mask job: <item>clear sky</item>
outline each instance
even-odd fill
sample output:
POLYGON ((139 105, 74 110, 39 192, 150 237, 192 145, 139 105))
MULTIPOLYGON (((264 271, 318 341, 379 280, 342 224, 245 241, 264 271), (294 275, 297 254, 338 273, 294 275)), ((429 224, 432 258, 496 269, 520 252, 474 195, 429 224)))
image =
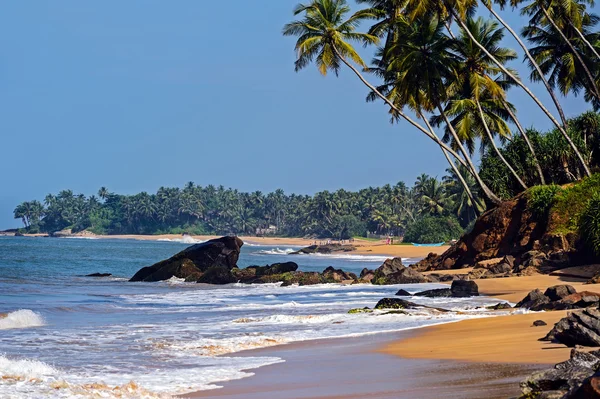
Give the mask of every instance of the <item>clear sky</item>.
MULTIPOLYGON (((282 189, 307 195, 325 189, 354 189, 404 181, 410 185, 421 172, 441 177, 447 164, 437 148, 406 124, 390 125, 383 104, 365 104, 366 89, 347 71, 324 78, 312 67, 298 74, 294 73, 294 39, 281 37, 282 26, 291 19, 296 0, 232 0, 228 1, 186 0, 172 1, 140 0, 90 2, 65 0, 34 2, 3 2, 0 27, 0 229, 19 226, 20 222, 12 219, 13 208, 23 200, 43 199, 46 194, 68 188, 90 196, 103 186, 120 193, 154 192, 159 186, 181 186, 187 182, 230 186, 245 191, 282 189)), ((511 96, 525 125, 543 129, 551 126, 524 93, 515 90, 511 96)), ((568 115, 581 113, 587 107, 580 99, 563 100, 568 115)), ((520 17, 512 11, 504 14, 517 27, 520 17)), ((513 66, 528 74, 520 61, 513 66)), ((547 96, 535 88, 548 105, 547 96)))

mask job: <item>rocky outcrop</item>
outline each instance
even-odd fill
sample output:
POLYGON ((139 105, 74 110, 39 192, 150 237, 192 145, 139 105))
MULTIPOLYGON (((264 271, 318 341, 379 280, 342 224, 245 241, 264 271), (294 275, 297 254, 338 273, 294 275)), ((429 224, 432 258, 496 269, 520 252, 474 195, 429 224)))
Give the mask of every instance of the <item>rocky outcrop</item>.
POLYGON ((212 240, 189 247, 170 258, 150 266, 141 269, 129 280, 133 282, 153 282, 167 280, 173 277, 181 278, 191 281, 195 279, 199 280, 209 269, 215 268, 210 275, 222 274, 231 270, 237 267, 237 263, 243 242, 238 237, 224 237, 212 240))
POLYGON ((530 398, 585 399, 600 399, 600 379, 597 372, 600 368, 600 351, 585 352, 572 349, 570 359, 554 366, 554 368, 534 373, 525 380, 521 382, 520 387, 523 394, 522 398, 530 398))
POLYGON ((322 275, 326 282, 335 283, 352 282, 357 281, 357 276, 353 273, 348 273, 340 269, 335 269, 330 266, 323 271, 322 275))
POLYGON ((399 296, 412 296, 412 294, 411 294, 407 291, 403 289, 401 289, 394 295, 399 296))
POLYGON ((371 283, 377 285, 411 284, 432 282, 430 278, 414 270, 403 265, 401 258, 387 259, 382 266, 375 270, 371 283))
POLYGON ((569 285, 557 285, 549 288, 543 293, 538 289, 532 291, 515 306, 518 308, 526 308, 535 311, 563 310, 596 307, 600 306, 600 294, 594 292, 584 291, 577 293, 575 289, 569 285))
POLYGON ((447 297, 451 297, 452 295, 452 290, 448 288, 443 288, 445 289, 439 289, 429 290, 421 292, 414 294, 414 296, 426 297, 430 298, 447 297))
POLYGON ((350 245, 334 244, 328 244, 326 245, 313 245, 299 250, 291 253, 291 255, 310 254, 330 254, 344 252, 351 252, 356 250, 356 247, 350 245))
POLYGON ((444 253, 440 255, 431 254, 426 258, 411 267, 419 272, 473 267, 488 270, 487 277, 503 276, 508 274, 531 275, 537 273, 547 273, 573 265, 581 260, 577 250, 577 237, 572 234, 564 236, 548 232, 553 220, 552 216, 535 214, 528 206, 528 194, 524 193, 484 213, 476 222, 471 232, 467 233, 454 245, 444 253))
POLYGON ((596 309, 586 309, 579 312, 573 312, 555 324, 554 328, 541 340, 561 343, 572 348, 577 345, 584 346, 596 347, 600 346, 600 311, 596 309))
POLYGON ((379 301, 373 309, 415 309, 420 306, 412 302, 401 299, 395 298, 384 298, 379 301))

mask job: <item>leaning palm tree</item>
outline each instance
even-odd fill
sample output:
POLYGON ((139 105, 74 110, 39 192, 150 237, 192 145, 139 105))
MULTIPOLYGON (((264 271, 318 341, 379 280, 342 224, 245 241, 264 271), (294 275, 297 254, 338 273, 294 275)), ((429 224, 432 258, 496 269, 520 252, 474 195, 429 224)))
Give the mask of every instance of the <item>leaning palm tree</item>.
MULTIPOLYGON (((505 121, 509 117, 503 104, 506 95, 502 86, 502 80, 497 81, 495 77, 502 76, 502 72, 474 43, 462 29, 459 38, 453 42, 452 49, 459 59, 456 79, 452 83, 449 90, 456 98, 452 98, 449 105, 455 115, 460 129, 469 129, 460 135, 468 137, 475 132, 481 136, 482 143, 491 146, 522 187, 527 190, 527 186, 499 150, 494 140, 494 134, 504 138, 510 137, 511 133, 505 121)), ((500 43, 504 35, 503 30, 498 28, 498 24, 491 21, 486 21, 482 18, 475 19, 467 18, 466 26, 477 41, 485 45, 498 61, 505 63, 518 57, 513 50, 501 47, 500 43)))
MULTIPOLYGON (((444 143, 435 135, 408 116, 395 104, 365 79, 363 75, 351 63, 348 58, 365 69, 365 63, 348 41, 356 41, 365 45, 378 43, 378 38, 373 35, 356 32, 356 28, 360 21, 369 18, 368 13, 358 13, 345 20, 345 16, 351 11, 345 0, 314 0, 308 5, 299 4, 294 11, 295 15, 304 14, 304 18, 285 25, 283 34, 287 36, 298 36, 296 47, 298 58, 295 64, 297 71, 307 66, 314 60, 321 73, 326 74, 330 69, 337 73, 343 63, 380 99, 392 110, 395 117, 403 119, 423 133, 459 161, 466 165, 465 161, 451 148, 444 143)), ((485 185, 482 180, 478 179, 479 184, 485 185)), ((471 167, 472 173, 476 173, 475 169, 471 167)))
POLYGON ((480 178, 472 161, 445 112, 443 105, 447 99, 447 89, 448 83, 454 80, 458 66, 459 58, 451 51, 452 39, 443 33, 444 25, 438 18, 431 18, 417 19, 413 22, 404 24, 402 31, 398 39, 390 48, 390 62, 388 68, 388 74, 396 79, 393 83, 396 94, 399 98, 409 99, 414 97, 414 93, 423 93, 426 98, 423 102, 430 103, 439 112, 450 132, 458 149, 486 196, 494 203, 499 203, 500 199, 490 190, 480 178))
MULTIPOLYGON (((586 76, 586 85, 589 93, 598 101, 600 100, 600 93, 594 77, 588 65, 592 65, 592 61, 586 56, 580 48, 577 48, 573 42, 581 40, 579 34, 584 35, 573 24, 569 24, 568 20, 574 17, 580 19, 576 11, 569 14, 561 13, 561 7, 554 4, 554 1, 542 0, 534 0, 522 9, 522 14, 531 16, 528 26, 524 28, 523 33, 525 37, 528 37, 527 31, 539 29, 555 37, 556 44, 561 44, 566 47, 566 51, 572 59, 573 68, 577 67, 581 70, 579 76, 586 76)), ((588 25, 594 25, 597 21, 589 18, 581 17, 581 23, 587 22, 588 25)), ((524 2, 524 0, 512 0, 513 6, 524 2)), ((582 25, 584 29, 587 27, 582 25)))
MULTIPOLYGON (((492 61, 497 64, 504 74, 514 81, 520 87, 521 87, 551 121, 564 137, 576 155, 585 171, 587 176, 591 176, 591 172, 587 163, 572 140, 567 131, 567 120, 560 104, 556 96, 552 91, 550 85, 545 82, 545 86, 549 93, 561 117, 562 124, 558 122, 554 116, 525 84, 507 68, 500 63, 487 49, 472 36, 468 30, 464 21, 475 12, 477 5, 477 0, 407 0, 406 7, 407 13, 412 19, 427 16, 433 12, 437 14, 439 18, 446 19, 450 17, 463 29, 464 29, 478 47, 489 56, 492 61)), ((491 13, 511 34, 519 44, 523 50, 526 56, 536 68, 539 74, 543 77, 543 74, 531 56, 526 46, 515 31, 506 23, 494 9, 492 0, 481 0, 481 2, 491 13)), ((503 9, 508 1, 506 0, 495 0, 503 9)))
POLYGON ((453 205, 454 214, 467 226, 485 211, 485 202, 477 196, 470 195, 465 189, 461 179, 464 177, 467 181, 467 187, 470 187, 472 192, 476 193, 476 181, 464 171, 464 166, 456 164, 456 168, 450 168, 446 170, 447 174, 443 179, 446 191, 449 199, 453 205), (458 169, 462 173, 457 175, 454 169, 458 169))

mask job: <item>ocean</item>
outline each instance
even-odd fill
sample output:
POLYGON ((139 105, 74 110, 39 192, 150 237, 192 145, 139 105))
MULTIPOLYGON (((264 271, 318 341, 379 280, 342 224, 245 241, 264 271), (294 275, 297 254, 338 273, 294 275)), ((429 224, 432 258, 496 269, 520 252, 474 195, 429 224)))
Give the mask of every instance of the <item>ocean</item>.
MULTIPOLYGON (((173 395, 218 388, 225 381, 252 376, 252 369, 284 361, 275 357, 236 357, 235 353, 246 350, 308 340, 359 336, 404 330, 476 317, 490 316, 480 307, 499 303, 492 298, 439 299, 411 298, 413 302, 461 311, 454 314, 420 310, 407 315, 378 312, 370 314, 347 314, 351 308, 373 307, 381 298, 393 296, 401 287, 411 292, 443 287, 437 284, 383 286, 359 285, 329 285, 281 287, 277 284, 212 286, 183 282, 176 279, 158 283, 131 283, 126 281, 140 268, 169 257, 193 243, 189 240, 153 241, 95 239, 0 237, 0 312, 8 315, 0 320, 0 398, 168 398, 173 395), (96 272, 114 274, 108 278, 83 277, 96 272)), ((365 267, 375 269, 383 263, 385 256, 337 255, 289 255, 295 248, 254 245, 247 243, 242 249, 238 266, 261 265, 294 260, 303 271, 321 271, 329 266, 357 273, 365 267)), ((407 265, 417 259, 404 259, 407 265)))

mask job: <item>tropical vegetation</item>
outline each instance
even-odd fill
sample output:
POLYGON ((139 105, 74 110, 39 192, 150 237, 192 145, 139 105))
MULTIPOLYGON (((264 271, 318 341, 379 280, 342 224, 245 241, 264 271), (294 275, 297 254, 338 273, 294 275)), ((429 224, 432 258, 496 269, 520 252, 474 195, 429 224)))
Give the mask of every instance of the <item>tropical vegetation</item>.
MULTIPOLYGON (((476 198, 483 199, 487 208, 539 185, 550 188, 532 190, 529 194, 541 211, 547 210, 557 186, 573 183, 590 176, 600 168, 600 118, 596 112, 600 107, 600 32, 596 29, 600 18, 591 12, 592 2, 573 0, 557 2, 542 0, 481 0, 355 0, 363 8, 353 11, 346 0, 313 0, 295 7, 293 12, 297 19, 283 26, 283 35, 296 37, 296 72, 314 63, 324 76, 331 70, 337 76, 344 65, 366 86, 366 100, 382 102, 393 123, 403 120, 430 139, 447 160, 457 181, 472 205, 469 211, 479 208, 476 198), (544 133, 523 127, 516 107, 510 102, 509 93, 527 98, 546 116, 554 129, 544 133), (591 110, 571 120, 566 117, 561 102, 561 97, 583 95, 591 110), (507 7, 528 17, 528 24, 520 29, 510 26, 498 11, 507 7), (530 71, 529 80, 524 79, 509 65, 522 57, 530 71), (540 84, 548 93, 551 105, 537 97, 531 89, 531 83, 540 84), (374 59, 368 64, 354 48, 355 43, 371 49, 374 59), (474 16, 482 10, 491 15, 490 19, 474 16), (478 168, 475 163, 478 147, 481 160, 478 168), (512 42, 517 44, 518 51, 505 45, 512 42)), ((430 213, 444 205, 435 201, 429 201, 430 213)))
MULTIPOLYGON (((162 187, 154 194, 119 195, 101 187, 97 196, 76 195, 70 190, 64 190, 55 195, 48 193, 43 204, 36 200, 19 204, 14 211, 14 217, 23 221, 25 233, 50 233, 70 228, 74 232, 85 230, 99 234, 164 234, 168 233, 261 235, 302 236, 337 238, 346 238, 371 234, 402 236, 407 229, 422 222, 424 218, 445 220, 436 241, 459 237, 483 209, 483 201, 476 197, 475 207, 450 168, 442 180, 426 175, 420 175, 411 189, 401 182, 393 186, 371 187, 355 192, 340 189, 334 192, 322 191, 313 196, 288 194, 281 190, 266 194, 259 191, 247 193, 210 185, 205 187, 198 186, 191 182, 181 189, 162 187), (445 227, 449 222, 453 228, 449 231, 445 227)), ((421 236, 414 236, 415 241, 420 241, 421 236)))

